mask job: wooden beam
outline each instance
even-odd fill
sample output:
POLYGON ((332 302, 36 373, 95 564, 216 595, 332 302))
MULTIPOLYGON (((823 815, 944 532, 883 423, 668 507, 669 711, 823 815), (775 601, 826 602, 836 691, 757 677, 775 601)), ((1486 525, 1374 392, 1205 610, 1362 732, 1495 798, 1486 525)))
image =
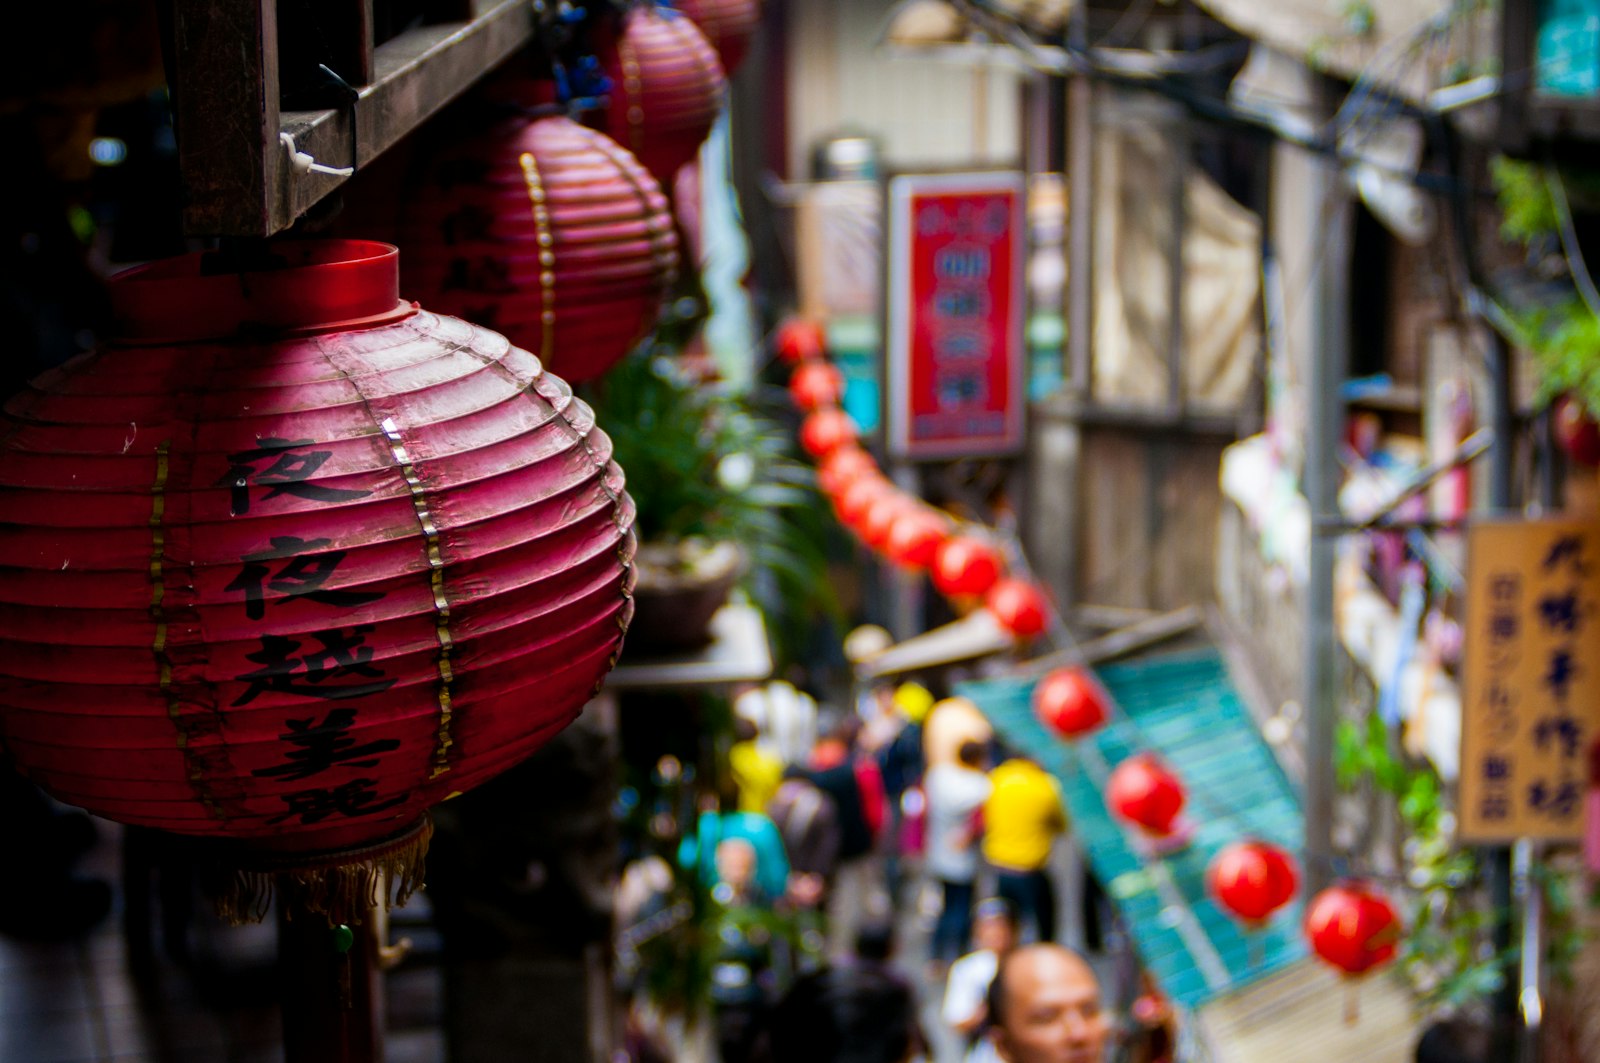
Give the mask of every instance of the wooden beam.
MULTIPOLYGON (((283 129, 293 137, 298 148, 328 166, 361 169, 530 41, 535 25, 530 5, 522 0, 478 0, 476 17, 470 22, 426 26, 411 30, 376 48, 374 55, 374 78, 350 108, 283 114, 283 129), (351 114, 356 123, 355 158, 351 159, 351 114)), ((280 231, 341 185, 346 177, 312 173, 287 176, 273 231, 280 231)))
POLYGON ((523 0, 474 0, 471 20, 418 27, 371 50, 370 79, 359 60, 371 38, 370 4, 354 6, 353 73, 338 72, 354 83, 368 80, 349 106, 335 109, 280 112, 276 4, 268 0, 242 5, 218 5, 207 0, 174 0, 175 108, 180 160, 186 189, 185 230, 191 236, 266 237, 283 231, 348 179, 340 174, 296 171, 279 134, 289 133, 297 150, 329 168, 363 167, 532 40, 536 24, 531 6, 523 0))
POLYGON ((1026 662, 1011 674, 1025 677, 1040 676, 1060 667, 1094 665, 1122 657, 1187 633, 1199 627, 1204 620, 1202 610, 1196 606, 1187 606, 1178 610, 1161 614, 1114 632, 1026 662))
POLYGON ((269 206, 286 156, 278 142, 279 92, 276 4, 271 0, 243 3, 218 4, 207 0, 173 0, 173 53, 170 59, 174 121, 184 200, 184 229, 191 235, 263 235, 275 231, 269 206))

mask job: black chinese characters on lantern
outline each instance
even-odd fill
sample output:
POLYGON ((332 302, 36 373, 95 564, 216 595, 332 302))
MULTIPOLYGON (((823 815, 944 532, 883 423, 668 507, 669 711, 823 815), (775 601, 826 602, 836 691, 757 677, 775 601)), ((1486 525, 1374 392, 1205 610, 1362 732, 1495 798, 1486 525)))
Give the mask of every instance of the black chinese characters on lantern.
MULTIPOLYGON (((198 254, 128 271, 110 282, 119 338, 38 380, 8 403, 0 427, 0 514, 8 544, 0 580, 0 740, 21 771, 59 798, 117 821, 236 842, 264 870, 363 882, 347 898, 370 894, 378 870, 414 879, 426 842, 425 809, 514 765, 571 720, 611 667, 631 612, 632 507, 606 437, 568 386, 499 334, 400 301, 396 249, 359 240, 278 244, 272 263, 213 273, 198 254)), ((232 914, 259 912, 264 902, 246 876, 232 914)))

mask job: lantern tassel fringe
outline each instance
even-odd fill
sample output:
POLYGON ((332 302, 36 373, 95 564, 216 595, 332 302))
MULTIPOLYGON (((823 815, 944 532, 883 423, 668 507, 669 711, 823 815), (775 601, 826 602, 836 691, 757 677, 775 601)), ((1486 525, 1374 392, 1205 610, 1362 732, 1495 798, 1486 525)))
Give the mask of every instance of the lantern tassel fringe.
POLYGON ((214 904, 218 917, 231 925, 262 922, 271 910, 275 895, 284 903, 288 919, 301 915, 324 916, 329 926, 362 924, 365 914, 382 903, 386 907, 403 907, 424 882, 432 826, 425 818, 419 828, 378 852, 367 849, 330 857, 326 863, 288 868, 246 867, 214 864, 202 876, 202 886, 214 904))

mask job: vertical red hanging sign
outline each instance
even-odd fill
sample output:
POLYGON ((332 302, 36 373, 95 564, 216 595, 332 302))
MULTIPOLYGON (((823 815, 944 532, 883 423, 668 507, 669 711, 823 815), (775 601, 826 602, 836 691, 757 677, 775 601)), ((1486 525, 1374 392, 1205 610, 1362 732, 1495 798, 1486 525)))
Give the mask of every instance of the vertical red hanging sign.
POLYGON ((998 455, 1019 451, 1023 441, 1024 210, 1025 184, 1019 172, 901 176, 890 180, 888 199, 889 284, 886 291, 889 449, 897 457, 925 459, 998 455))

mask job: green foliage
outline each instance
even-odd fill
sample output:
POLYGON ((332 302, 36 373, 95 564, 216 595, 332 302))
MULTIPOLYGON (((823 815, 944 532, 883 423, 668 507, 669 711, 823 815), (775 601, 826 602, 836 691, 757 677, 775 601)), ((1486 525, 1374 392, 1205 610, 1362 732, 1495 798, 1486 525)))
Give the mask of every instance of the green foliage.
POLYGON ((780 659, 793 659, 817 615, 836 615, 840 611, 826 576, 821 502, 810 467, 792 457, 790 435, 769 411, 724 385, 692 379, 666 346, 658 343, 634 354, 612 369, 595 388, 594 401, 600 425, 613 440, 615 461, 625 470, 628 491, 637 506, 637 527, 641 541, 674 541, 692 537, 735 542, 744 547, 750 562, 743 588, 765 615, 780 659))
POLYGON ((1501 234, 1505 239, 1527 245, 1559 231, 1559 218, 1556 205, 1550 192, 1543 167, 1537 164, 1499 156, 1491 164, 1491 174, 1502 213, 1501 234))
POLYGON ((1547 401, 1563 393, 1570 393, 1583 401, 1592 416, 1600 416, 1600 321, 1580 299, 1574 297, 1557 305, 1512 316, 1520 344, 1532 352, 1540 366, 1539 401, 1547 401))
MULTIPOLYGON (((1532 352, 1540 367, 1540 401, 1547 401, 1561 393, 1570 393, 1582 400, 1592 415, 1600 416, 1600 318, 1575 294, 1556 304, 1509 315, 1519 344, 1532 352)), ((1530 247, 1559 237, 1560 217, 1550 186, 1550 173, 1543 165, 1497 157, 1491 169, 1503 218, 1500 232, 1504 238, 1530 247)), ((1560 177, 1575 207, 1600 201, 1600 176, 1565 169, 1560 177)))
POLYGON ((1403 855, 1414 904, 1400 952, 1400 965, 1428 1009, 1454 1010, 1485 999, 1503 984, 1510 956, 1494 954, 1490 936, 1495 914, 1471 889, 1478 876, 1477 858, 1472 851, 1455 847, 1448 833, 1442 789, 1435 773, 1425 764, 1412 765, 1395 752, 1388 727, 1374 712, 1361 724, 1343 721, 1335 735, 1335 768, 1340 787, 1351 790, 1367 779, 1379 791, 1393 797, 1408 840, 1403 855))
MULTIPOLYGON (((1352 789, 1365 780, 1394 799, 1408 841, 1405 847, 1406 879, 1415 901, 1400 955, 1400 965, 1428 1010, 1455 1011, 1484 1001, 1504 984, 1519 950, 1494 951, 1491 937, 1498 913, 1478 891, 1479 869, 1477 854, 1452 843, 1441 784, 1429 766, 1409 763, 1395 753, 1389 729, 1376 713, 1360 724, 1346 720, 1337 728, 1334 757, 1340 788, 1352 789)), ((1584 943, 1569 879, 1536 861, 1533 874, 1534 886, 1543 892, 1546 908, 1545 963, 1556 978, 1570 982, 1573 962, 1584 943)))

